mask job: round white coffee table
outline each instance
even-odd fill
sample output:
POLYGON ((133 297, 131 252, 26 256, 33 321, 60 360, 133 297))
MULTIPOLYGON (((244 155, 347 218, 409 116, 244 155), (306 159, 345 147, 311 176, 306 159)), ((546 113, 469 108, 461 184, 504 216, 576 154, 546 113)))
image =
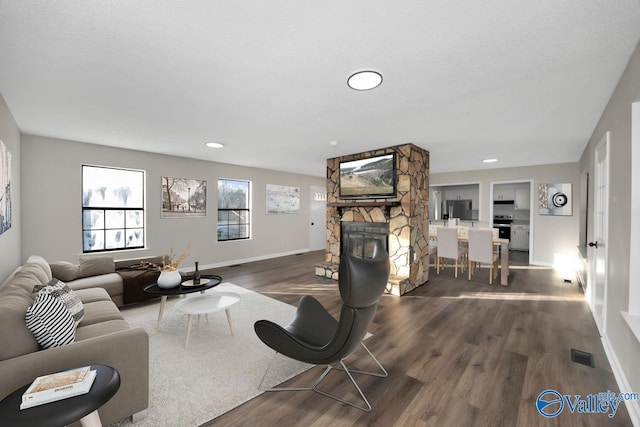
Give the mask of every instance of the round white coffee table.
POLYGON ((175 309, 183 313, 188 315, 187 322, 187 334, 185 344, 186 349, 188 346, 191 329, 191 317, 198 314, 198 323, 200 319, 200 315, 207 315, 224 309, 225 311, 231 334, 233 337, 233 332, 230 313, 230 307, 234 304, 241 300, 238 294, 230 292, 215 292, 208 294, 203 294, 182 299, 175 304, 175 309))

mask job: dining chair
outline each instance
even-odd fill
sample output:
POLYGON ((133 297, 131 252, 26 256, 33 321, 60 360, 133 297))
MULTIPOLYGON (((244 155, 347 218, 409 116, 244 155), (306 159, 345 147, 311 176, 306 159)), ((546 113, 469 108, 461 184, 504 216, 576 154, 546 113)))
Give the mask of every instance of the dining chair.
POLYGON ((455 278, 458 278, 458 265, 464 273, 465 261, 467 254, 466 248, 460 246, 458 242, 458 232, 456 227, 441 227, 437 229, 437 243, 438 247, 436 261, 436 271, 438 275, 440 271, 440 263, 441 259, 449 259, 455 261, 455 278))
POLYGON ((429 241, 428 245, 429 249, 429 267, 436 266, 437 258, 437 229, 441 227, 434 225, 429 225, 429 241))
POLYGON ((473 272, 474 266, 479 266, 482 264, 487 264, 490 266, 489 275, 489 284, 491 285, 494 278, 497 277, 498 267, 498 252, 494 250, 493 233, 492 229, 470 229, 468 236, 468 278, 470 281, 473 272))

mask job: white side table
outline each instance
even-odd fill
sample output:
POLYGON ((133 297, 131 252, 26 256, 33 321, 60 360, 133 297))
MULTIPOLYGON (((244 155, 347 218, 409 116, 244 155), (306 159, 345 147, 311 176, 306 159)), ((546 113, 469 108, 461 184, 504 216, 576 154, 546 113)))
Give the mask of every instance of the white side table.
POLYGON ((184 348, 188 348, 189 339, 191 330, 191 319, 193 315, 198 315, 198 322, 202 314, 206 315, 224 309, 225 311, 231 334, 233 337, 233 332, 230 313, 230 307, 234 304, 241 300, 239 294, 228 292, 216 292, 209 294, 203 294, 183 299, 179 301, 175 304, 175 309, 183 313, 188 315, 187 322, 187 334, 184 348))

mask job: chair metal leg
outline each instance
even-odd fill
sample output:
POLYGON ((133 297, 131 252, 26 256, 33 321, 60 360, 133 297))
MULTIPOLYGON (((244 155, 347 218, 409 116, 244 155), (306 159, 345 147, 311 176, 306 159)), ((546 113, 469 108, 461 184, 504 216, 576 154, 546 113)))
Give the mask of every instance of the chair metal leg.
POLYGON ((361 342, 362 346, 378 366, 381 372, 371 372, 356 370, 349 370, 342 360, 339 361, 341 367, 335 367, 328 365, 321 375, 317 378, 311 386, 307 387, 277 387, 262 389, 261 387, 272 364, 274 359, 267 368, 258 387, 260 391, 270 392, 275 391, 314 391, 320 394, 361 410, 367 412, 371 411, 372 407, 355 380, 352 374, 359 374, 373 376, 383 378, 388 376, 388 373, 366 346, 361 342), (332 369, 345 372, 366 406, 361 406, 344 400, 321 390, 317 389, 317 387, 332 369))

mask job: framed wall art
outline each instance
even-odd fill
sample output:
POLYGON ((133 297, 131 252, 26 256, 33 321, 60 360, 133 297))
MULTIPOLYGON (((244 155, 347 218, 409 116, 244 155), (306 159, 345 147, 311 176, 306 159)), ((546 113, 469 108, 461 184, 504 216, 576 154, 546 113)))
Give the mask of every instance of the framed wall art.
POLYGON ((0 139, 0 234, 2 234, 6 231, 11 228, 12 222, 11 186, 11 154, 7 149, 3 141, 0 139))
POLYGON ((300 189, 297 187, 278 185, 266 184, 266 214, 280 214, 299 213, 300 209, 300 189))
POLYGON ((539 184, 538 200, 539 208, 539 213, 542 215, 572 216, 572 185, 569 183, 549 183, 547 184, 539 184))
POLYGON ((206 192, 207 182, 203 180, 192 179, 171 177, 162 177, 162 218, 169 218, 200 217, 206 216, 206 192))

